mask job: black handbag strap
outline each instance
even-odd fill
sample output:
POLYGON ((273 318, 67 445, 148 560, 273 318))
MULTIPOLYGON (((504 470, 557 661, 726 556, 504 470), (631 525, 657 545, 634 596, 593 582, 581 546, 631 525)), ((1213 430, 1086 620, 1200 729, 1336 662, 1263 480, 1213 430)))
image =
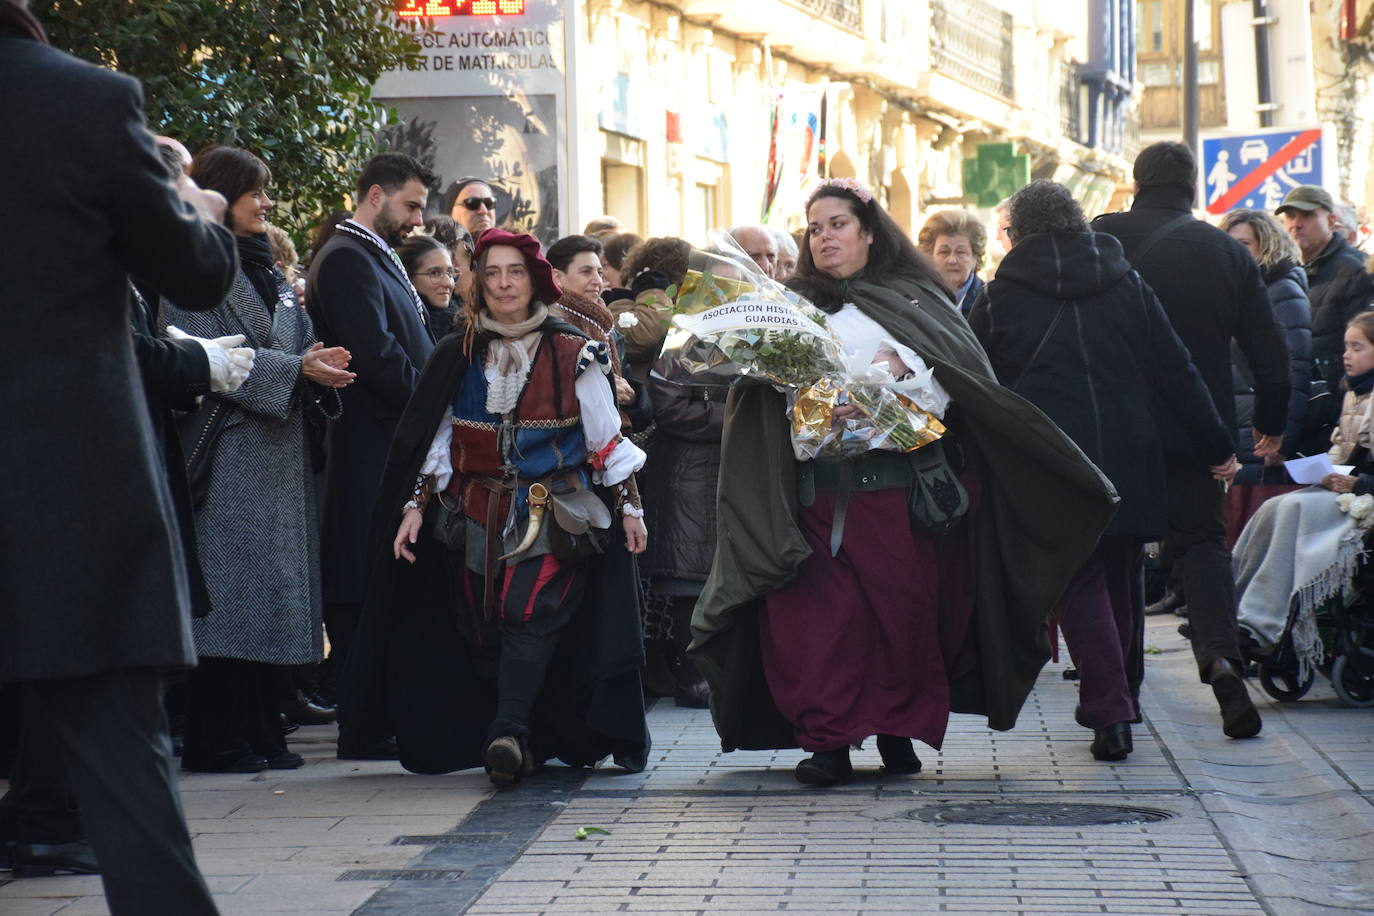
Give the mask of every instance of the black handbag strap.
POLYGON ((1048 340, 1056 328, 1068 303, 1061 303, 1053 318, 1026 364, 1011 387, 1011 391, 1016 391, 1020 386, 1027 373, 1035 363, 1048 340))
POLYGON ((1132 265, 1138 268, 1139 264, 1153 247, 1173 230, 1195 220, 1191 212, 1186 212, 1162 225, 1149 235, 1142 244, 1135 249, 1130 258, 1132 265))

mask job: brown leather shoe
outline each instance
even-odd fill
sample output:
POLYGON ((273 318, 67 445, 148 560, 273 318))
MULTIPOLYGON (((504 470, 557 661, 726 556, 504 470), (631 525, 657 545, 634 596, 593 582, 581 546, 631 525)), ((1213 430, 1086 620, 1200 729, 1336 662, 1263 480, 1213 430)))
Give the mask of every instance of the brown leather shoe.
POLYGON ((1231 660, 1223 658, 1215 661, 1209 665, 1206 674, 1218 702, 1223 721, 1223 731, 1228 737, 1240 739, 1254 737, 1260 733, 1262 726, 1260 715, 1254 706, 1239 670, 1231 660))

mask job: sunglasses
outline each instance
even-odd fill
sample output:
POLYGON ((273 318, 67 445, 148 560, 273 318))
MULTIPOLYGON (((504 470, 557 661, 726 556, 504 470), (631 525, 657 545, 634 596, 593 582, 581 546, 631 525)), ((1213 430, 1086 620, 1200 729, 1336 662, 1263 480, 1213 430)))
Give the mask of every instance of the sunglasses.
POLYGON ((475 211, 484 206, 489 210, 494 212, 496 205, 496 199, 489 197, 470 197, 459 202, 469 211, 475 211))

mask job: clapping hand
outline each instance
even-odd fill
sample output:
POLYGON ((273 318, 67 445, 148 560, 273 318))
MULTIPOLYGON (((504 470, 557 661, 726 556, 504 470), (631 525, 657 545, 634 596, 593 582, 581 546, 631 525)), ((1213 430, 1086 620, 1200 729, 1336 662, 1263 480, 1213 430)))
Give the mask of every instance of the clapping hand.
POLYGON ((345 348, 339 347, 325 348, 322 342, 316 342, 302 357, 301 371, 309 380, 325 387, 338 388, 345 387, 356 379, 356 374, 346 370, 352 356, 345 348))
POLYGON ((240 334, 208 339, 191 336, 174 325, 169 325, 166 330, 167 338, 175 340, 194 340, 204 349, 208 361, 211 391, 219 393, 233 392, 240 388, 250 373, 255 359, 255 349, 241 346, 245 341, 244 335, 240 334))

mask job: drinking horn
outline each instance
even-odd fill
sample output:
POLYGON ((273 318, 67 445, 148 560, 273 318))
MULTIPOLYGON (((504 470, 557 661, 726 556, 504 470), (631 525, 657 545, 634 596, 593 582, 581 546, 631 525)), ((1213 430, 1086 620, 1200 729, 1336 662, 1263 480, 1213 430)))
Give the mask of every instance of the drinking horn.
POLYGON ((547 488, 542 483, 534 483, 529 487, 528 494, 529 517, 527 530, 521 543, 512 551, 500 557, 502 561, 506 560, 529 549, 535 542, 539 534, 549 497, 547 488))

